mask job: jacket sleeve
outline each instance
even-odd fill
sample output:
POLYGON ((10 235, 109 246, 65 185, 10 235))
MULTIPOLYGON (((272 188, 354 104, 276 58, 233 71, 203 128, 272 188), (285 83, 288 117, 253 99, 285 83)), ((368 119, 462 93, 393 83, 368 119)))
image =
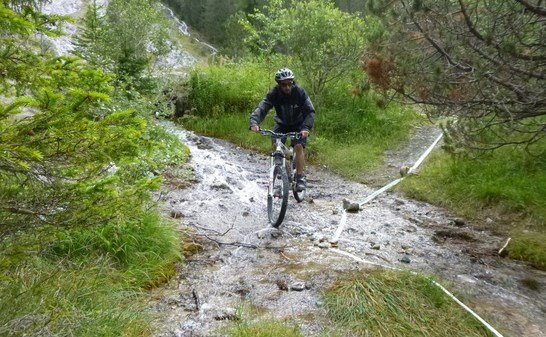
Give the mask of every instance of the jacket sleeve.
POLYGON ((314 122, 315 113, 315 109, 308 95, 305 92, 304 97, 305 101, 304 102, 304 119, 302 127, 302 130, 306 130, 310 131, 312 129, 314 122))
POLYGON ((254 126, 255 125, 259 125, 265 118, 268 112, 273 106, 272 102, 271 101, 271 97, 272 93, 270 91, 266 96, 259 104, 255 109, 250 116, 250 124, 249 122, 250 127, 254 126))

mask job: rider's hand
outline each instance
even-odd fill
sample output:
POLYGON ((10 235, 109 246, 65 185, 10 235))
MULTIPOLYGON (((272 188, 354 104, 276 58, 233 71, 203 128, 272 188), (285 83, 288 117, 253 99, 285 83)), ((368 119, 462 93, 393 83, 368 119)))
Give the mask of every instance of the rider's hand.
POLYGON ((307 130, 302 130, 301 133, 302 138, 307 138, 309 134, 309 131, 307 130))
POLYGON ((260 129, 258 125, 254 125, 250 127, 250 130, 254 132, 259 132, 260 129))

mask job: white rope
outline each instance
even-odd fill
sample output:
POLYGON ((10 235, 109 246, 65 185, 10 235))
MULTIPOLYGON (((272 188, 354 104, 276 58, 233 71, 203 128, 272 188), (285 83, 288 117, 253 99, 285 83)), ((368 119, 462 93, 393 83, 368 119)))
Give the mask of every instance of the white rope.
POLYGON ((413 173, 424 160, 430 153, 436 145, 442 138, 443 137, 443 133, 441 133, 437 138, 421 156, 415 163, 408 171, 408 173, 413 173))

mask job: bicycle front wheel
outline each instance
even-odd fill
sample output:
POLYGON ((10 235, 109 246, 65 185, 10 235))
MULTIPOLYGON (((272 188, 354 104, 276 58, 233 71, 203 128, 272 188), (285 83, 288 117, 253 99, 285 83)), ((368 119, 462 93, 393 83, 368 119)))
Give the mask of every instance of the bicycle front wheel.
POLYGON ((274 168, 272 179, 270 183, 270 189, 268 193, 267 204, 269 222, 275 228, 279 227, 283 220, 286 213, 289 191, 289 186, 287 173, 283 167, 277 164, 274 168))

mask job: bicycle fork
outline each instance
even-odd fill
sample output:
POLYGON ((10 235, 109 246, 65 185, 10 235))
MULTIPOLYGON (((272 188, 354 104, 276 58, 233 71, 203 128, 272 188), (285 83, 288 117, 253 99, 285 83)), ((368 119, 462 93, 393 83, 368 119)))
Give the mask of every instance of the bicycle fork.
POLYGON ((275 167, 280 165, 281 169, 285 167, 285 159, 281 154, 277 153, 273 153, 271 156, 270 161, 269 179, 268 190, 268 197, 274 197, 273 184, 275 180, 275 167))

